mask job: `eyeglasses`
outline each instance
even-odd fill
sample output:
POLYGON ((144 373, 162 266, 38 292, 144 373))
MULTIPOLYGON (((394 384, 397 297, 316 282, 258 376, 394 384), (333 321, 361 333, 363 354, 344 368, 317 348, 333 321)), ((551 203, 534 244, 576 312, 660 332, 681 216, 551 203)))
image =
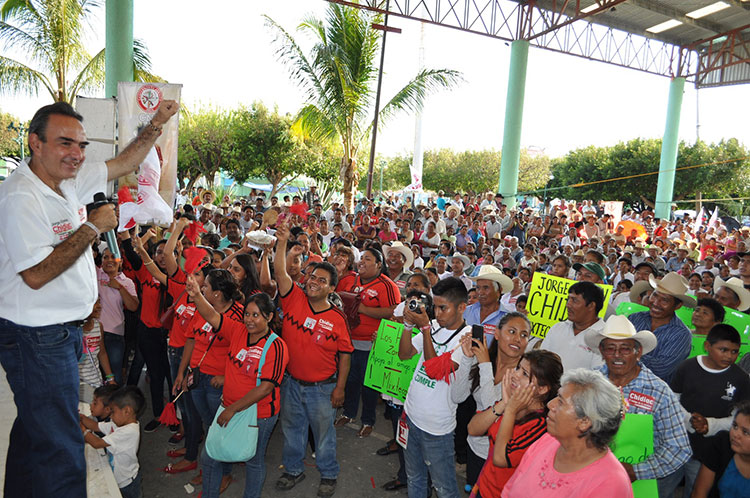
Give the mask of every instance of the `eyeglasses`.
POLYGON ((614 345, 609 345, 601 348, 602 354, 609 356, 613 356, 617 354, 621 356, 628 356, 637 352, 637 348, 630 346, 623 346, 619 347, 614 345))

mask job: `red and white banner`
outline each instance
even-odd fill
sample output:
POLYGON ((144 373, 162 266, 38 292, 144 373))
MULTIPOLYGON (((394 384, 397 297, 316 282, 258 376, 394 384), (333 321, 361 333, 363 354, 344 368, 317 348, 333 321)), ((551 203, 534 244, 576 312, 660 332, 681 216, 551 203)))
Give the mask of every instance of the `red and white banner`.
MULTIPOLYGON (((119 151, 123 150, 138 134, 138 130, 149 123, 164 99, 180 101, 182 85, 178 84, 118 82, 118 113, 119 151)), ((165 124, 161 135, 156 142, 157 153, 160 157, 161 171, 158 190, 160 195, 169 207, 173 206, 177 181, 178 138, 179 120, 179 113, 165 124)), ((138 187, 138 180, 134 174, 127 177, 120 179, 120 185, 127 185, 133 188, 138 187)))
POLYGON ((614 227, 621 221, 623 208, 623 201, 605 201, 604 206, 604 214, 609 214, 612 218, 612 222, 614 227))

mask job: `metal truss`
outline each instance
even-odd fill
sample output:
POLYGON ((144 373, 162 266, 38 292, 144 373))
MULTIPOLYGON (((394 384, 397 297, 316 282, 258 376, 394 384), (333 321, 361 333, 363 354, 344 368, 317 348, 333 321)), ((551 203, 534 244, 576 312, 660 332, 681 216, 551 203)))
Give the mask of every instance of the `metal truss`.
POLYGON ((533 45, 545 49, 668 77, 683 77, 699 86, 717 86, 750 82, 750 37, 743 38, 742 34, 750 25, 685 46, 663 33, 657 37, 623 21, 602 23, 593 22, 596 15, 614 8, 627 0, 595 0, 599 7, 581 10, 580 0, 391 0, 386 11, 384 0, 326 0, 332 2, 376 12, 460 30, 506 41, 527 40, 533 45))

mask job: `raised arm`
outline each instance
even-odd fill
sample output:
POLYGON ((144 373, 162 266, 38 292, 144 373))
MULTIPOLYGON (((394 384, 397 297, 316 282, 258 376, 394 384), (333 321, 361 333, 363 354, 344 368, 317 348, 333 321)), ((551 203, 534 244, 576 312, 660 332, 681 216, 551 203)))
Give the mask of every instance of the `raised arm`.
POLYGON ((276 283, 272 280, 270 270, 270 264, 269 260, 272 253, 273 244, 269 244, 264 247, 260 264, 261 267, 260 278, 261 289, 271 296, 275 296, 276 292, 276 283))
POLYGON ((276 238, 277 238, 276 249, 276 254, 274 260, 274 266, 277 288, 281 296, 285 296, 290 292, 293 282, 286 269, 286 259, 287 245, 289 234, 289 228, 286 221, 277 227, 276 238))
POLYGON ((205 298, 201 292, 199 287, 193 275, 187 275, 186 288, 186 292, 195 303, 196 305, 196 309, 205 320, 212 326, 214 330, 218 330, 221 325, 221 316, 205 298))
POLYGON ((179 109, 179 104, 173 100, 164 100, 148 125, 144 127, 135 139, 130 143, 114 158, 106 162, 108 170, 108 180, 110 181, 134 172, 140 165, 143 161, 161 133, 162 128, 179 109))
POLYGON ((152 276, 163 285, 167 285, 167 275, 165 275, 153 261, 144 248, 144 244, 156 235, 153 229, 149 229, 142 237, 136 237, 134 240, 134 247, 136 252, 143 262, 143 264, 152 276))
POLYGON ((178 261, 175 255, 175 250, 178 244, 179 238, 186 227, 190 224, 191 220, 185 217, 181 217, 174 226, 174 229, 166 243, 164 248, 165 264, 168 275, 173 276, 178 271, 179 267, 178 261))

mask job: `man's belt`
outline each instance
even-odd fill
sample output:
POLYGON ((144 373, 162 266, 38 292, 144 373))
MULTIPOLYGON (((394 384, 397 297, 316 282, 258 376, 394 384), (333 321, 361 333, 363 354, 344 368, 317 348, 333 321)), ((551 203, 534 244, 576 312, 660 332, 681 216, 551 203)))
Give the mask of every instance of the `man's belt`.
POLYGON ((303 386, 309 387, 312 386, 324 385, 337 382, 337 376, 333 376, 321 381, 314 382, 310 382, 297 379, 292 377, 296 382, 303 386))

